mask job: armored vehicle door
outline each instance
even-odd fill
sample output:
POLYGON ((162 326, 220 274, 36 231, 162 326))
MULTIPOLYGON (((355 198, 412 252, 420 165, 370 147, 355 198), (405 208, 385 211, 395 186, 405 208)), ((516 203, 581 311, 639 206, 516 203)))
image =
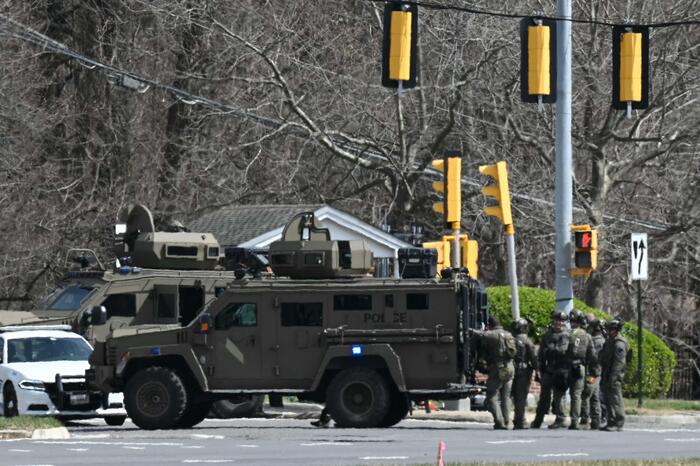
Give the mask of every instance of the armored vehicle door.
POLYGON ((205 361, 205 370, 209 385, 213 389, 257 388, 261 386, 262 346, 260 335, 261 324, 259 320, 260 312, 260 300, 249 296, 239 296, 226 301, 218 312, 213 310, 213 329, 208 336, 210 343, 205 347, 201 351, 205 361))
POLYGON ((293 389, 308 388, 316 374, 324 353, 321 347, 321 336, 323 331, 324 311, 328 303, 329 294, 321 293, 312 293, 294 292, 276 295, 273 299, 273 306, 277 319, 276 326, 277 330, 276 341, 271 345, 266 365, 271 364, 273 375, 278 378, 280 386, 293 389))

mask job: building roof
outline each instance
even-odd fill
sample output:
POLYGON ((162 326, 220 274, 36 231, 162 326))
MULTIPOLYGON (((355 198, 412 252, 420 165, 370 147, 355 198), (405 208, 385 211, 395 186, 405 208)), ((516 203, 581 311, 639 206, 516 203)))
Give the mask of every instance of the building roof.
POLYGON ((228 206, 208 213, 189 223, 188 228, 192 231, 213 233, 222 246, 236 246, 273 230, 284 227, 293 216, 303 212, 314 211, 324 206, 320 204, 307 204, 305 205, 246 205, 228 206))

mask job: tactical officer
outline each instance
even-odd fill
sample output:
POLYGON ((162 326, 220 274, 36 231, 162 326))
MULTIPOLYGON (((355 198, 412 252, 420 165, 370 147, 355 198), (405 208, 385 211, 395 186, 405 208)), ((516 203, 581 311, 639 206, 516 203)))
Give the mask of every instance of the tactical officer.
POLYGON ((574 430, 578 430, 579 426, 578 422, 581 408, 581 400, 587 374, 594 376, 599 374, 591 372, 597 368, 597 360, 596 355, 591 337, 585 329, 587 322, 585 315, 580 310, 574 309, 570 315, 572 330, 567 354, 567 358, 569 366, 569 390, 571 399, 570 408, 570 421, 569 429, 574 430))
POLYGON ((496 317, 490 316, 488 320, 488 331, 477 331, 472 332, 477 336, 481 351, 487 364, 488 376, 486 387, 486 404, 494 419, 494 429, 507 429, 510 410, 510 395, 514 373, 513 360, 516 350, 516 344, 514 338, 509 332, 505 331, 496 317))
POLYGON ((568 387, 568 378, 569 366, 566 359, 570 338, 569 332, 565 329, 565 324, 568 317, 564 311, 554 311, 552 315, 552 325, 542 338, 538 355, 538 363, 540 374, 541 391, 535 418, 531 424, 530 428, 540 428, 546 413, 553 401, 553 410, 557 420, 548 427, 553 429, 564 427, 565 414, 564 409, 564 396, 568 387))
POLYGON ((590 417, 590 429, 595 430, 600 429, 601 421, 600 378, 600 365, 598 359, 601 350, 605 341, 600 321, 592 314, 588 314, 586 319, 588 325, 587 329, 592 338, 593 346, 596 356, 596 362, 592 367, 588 367, 588 371, 585 382, 582 398, 579 425, 587 425, 590 417))
POLYGON ((528 336, 528 331, 529 327, 532 322, 529 318, 516 320, 513 324, 513 332, 516 342, 516 354, 514 359, 515 373, 512 388, 512 394, 514 405, 514 429, 526 429, 525 420, 525 413, 527 402, 527 398, 531 383, 533 372, 538 366, 537 354, 534 345, 528 336))
POLYGON ((608 409, 608 419, 607 426, 601 429, 608 431, 621 431, 623 427, 625 418, 622 391, 622 386, 624 379, 629 348, 627 340, 620 332, 624 324, 623 319, 616 318, 605 323, 608 335, 600 354, 600 362, 602 371, 601 390, 606 401, 608 409))

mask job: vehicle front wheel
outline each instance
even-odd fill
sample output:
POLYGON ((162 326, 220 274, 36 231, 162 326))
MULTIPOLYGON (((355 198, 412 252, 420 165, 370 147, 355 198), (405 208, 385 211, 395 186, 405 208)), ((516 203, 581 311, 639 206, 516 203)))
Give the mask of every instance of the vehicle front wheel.
POLYGON ((12 384, 9 383, 5 385, 3 392, 3 398, 4 402, 3 409, 3 415, 6 417, 13 417, 18 416, 18 404, 17 397, 16 393, 12 384))
POLYGON ((204 402, 202 403, 193 403, 189 404, 180 418, 176 423, 176 428, 190 428, 200 423, 207 418, 212 406, 212 402, 204 402))
POLYGON ((124 424, 126 419, 126 416, 108 416, 104 418, 106 424, 110 426, 120 426, 124 424))
POLYGON ((338 427, 353 427, 362 428, 379 426, 388 414, 390 406, 390 390, 386 380, 382 375, 371 369, 358 367, 344 370, 334 377, 327 390, 327 409, 338 427))
POLYGON ((169 429, 177 426, 177 422, 183 414, 187 405, 187 393, 182 380, 174 370, 165 367, 156 366, 143 369, 137 372, 128 380, 124 392, 125 407, 128 415, 138 427, 149 430, 158 429, 169 429))
POLYGON ((408 413, 410 409, 410 403, 406 396, 397 390, 392 393, 390 407, 386 416, 379 425, 381 427, 390 427, 402 421, 408 413))

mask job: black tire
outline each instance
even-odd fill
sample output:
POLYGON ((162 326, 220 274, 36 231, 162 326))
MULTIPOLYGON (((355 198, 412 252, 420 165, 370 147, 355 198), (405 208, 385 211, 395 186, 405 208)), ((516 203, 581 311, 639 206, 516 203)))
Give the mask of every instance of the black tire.
POLYGON ((125 422, 127 416, 120 416, 114 415, 116 416, 106 416, 104 419, 106 424, 110 426, 122 426, 125 422))
POLYGON ((211 411, 215 417, 225 419, 233 418, 254 417, 263 414, 262 407, 264 399, 264 395, 254 395, 250 396, 242 395, 230 399, 217 401, 212 404, 211 411))
POLYGON ((18 404, 17 397, 16 393, 12 384, 7 383, 3 390, 3 415, 6 417, 15 417, 19 415, 18 408, 18 404))
POLYGON ((178 421, 176 423, 175 427, 184 429, 192 427, 202 422, 208 415, 212 406, 212 402, 206 402, 202 403, 193 403, 189 404, 178 421))
POLYGON ((386 417, 390 407, 390 390, 386 380, 382 375, 373 370, 365 368, 351 368, 342 371, 332 379, 327 390, 326 405, 331 416, 338 427, 348 427, 363 428, 379 426, 386 417))
POLYGON ((128 415, 138 427, 149 430, 158 429, 169 429, 174 427, 184 412, 187 405, 187 393, 182 380, 174 370, 158 366, 143 369, 135 373, 127 382, 124 392, 125 407, 128 415))
POLYGON ((410 407, 410 403, 406 396, 396 390, 397 391, 392 391, 391 402, 388 413, 379 425, 381 427, 390 427, 398 423, 405 418, 409 411, 410 407))

